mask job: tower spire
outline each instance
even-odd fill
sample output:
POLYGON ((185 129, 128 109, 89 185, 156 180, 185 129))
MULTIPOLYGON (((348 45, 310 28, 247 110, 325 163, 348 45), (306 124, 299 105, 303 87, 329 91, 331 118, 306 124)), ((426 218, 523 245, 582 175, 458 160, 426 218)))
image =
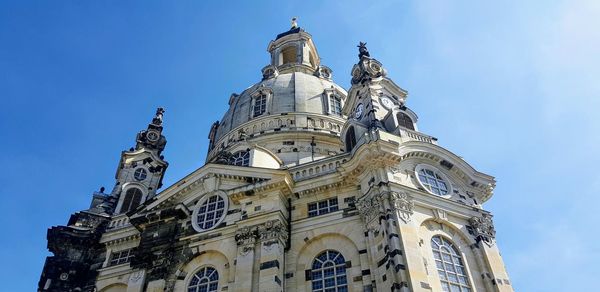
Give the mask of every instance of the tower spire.
POLYGON ((165 111, 163 107, 158 107, 156 111, 155 115, 152 120, 148 125, 147 129, 139 132, 136 137, 136 149, 146 148, 151 150, 155 150, 159 155, 164 149, 166 144, 166 138, 162 135, 163 125, 163 116, 165 111))

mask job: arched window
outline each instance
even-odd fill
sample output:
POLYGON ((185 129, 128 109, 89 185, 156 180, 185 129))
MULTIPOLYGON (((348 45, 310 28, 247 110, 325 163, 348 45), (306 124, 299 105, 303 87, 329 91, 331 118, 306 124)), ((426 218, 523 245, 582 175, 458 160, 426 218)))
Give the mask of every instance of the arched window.
POLYGON ((397 116, 398 124, 401 128, 402 127, 412 130, 416 130, 414 128, 414 125, 412 119, 406 114, 402 112, 398 112, 397 116))
POLYGON ((253 117, 256 117, 262 115, 266 110, 266 102, 267 98, 266 94, 262 94, 254 98, 253 113, 253 117))
POLYGON ((297 48, 294 46, 290 46, 284 49, 283 49, 281 54, 282 56, 282 65, 290 63, 296 63, 297 61, 297 48))
POLYGON ((194 274, 188 286, 188 292, 203 292, 218 291, 218 283, 219 277, 218 273, 215 268, 209 267, 202 267, 198 272, 194 274))
POLYGON ((143 195, 141 190, 137 188, 131 188, 126 191, 121 207, 120 212, 121 213, 125 213, 134 210, 140 204, 142 196, 143 195))
POLYGON ((229 160, 229 161, 231 165, 242 166, 249 166, 250 151, 239 151, 231 156, 229 160))
POLYGON ((330 113, 336 115, 341 116, 342 109, 341 102, 341 98, 338 96, 334 94, 331 94, 329 97, 329 107, 330 113))
POLYGON ((462 257, 455 246, 448 240, 441 236, 437 235, 431 238, 431 243, 432 249, 443 292, 444 291, 470 292, 471 290, 466 269, 462 257))
POLYGON ((345 139, 346 151, 348 152, 352 151, 352 150, 356 144, 356 139, 355 134, 354 127, 350 127, 347 132, 346 135, 345 139))
POLYGON ((228 203, 227 198, 224 198, 216 193, 215 195, 209 196, 200 201, 196 208, 197 208, 194 212, 193 223, 196 230, 200 232, 205 231, 214 227, 221 222, 225 215, 228 203))
POLYGON ((333 291, 344 292, 348 291, 346 272, 346 265, 344 257, 339 252, 332 250, 328 250, 321 253, 314 259, 311 271, 312 291, 319 292, 333 291))

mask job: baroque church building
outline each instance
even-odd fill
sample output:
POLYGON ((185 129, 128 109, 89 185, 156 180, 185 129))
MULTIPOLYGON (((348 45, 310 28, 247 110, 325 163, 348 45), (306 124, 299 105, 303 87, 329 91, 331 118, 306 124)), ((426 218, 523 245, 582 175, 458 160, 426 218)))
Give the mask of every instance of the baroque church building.
POLYGON ((381 62, 371 57, 364 43, 359 44, 359 56, 351 72, 351 87, 347 91, 332 81, 332 70, 322 64, 311 35, 294 23, 291 29, 278 35, 269 43, 270 63, 262 69, 262 80, 239 94, 232 94, 228 100, 229 108, 221 120, 211 126, 206 164, 168 187, 161 189, 163 176, 169 165, 161 154, 166 144, 163 128, 163 109, 159 108, 147 128, 137 134, 135 147, 123 152, 117 168, 114 188, 94 193, 89 209, 72 214, 66 226, 53 226, 47 232, 48 248, 52 255, 47 257, 37 291, 189 291, 318 291, 513 291, 496 243, 491 214, 482 207, 491 197, 496 182, 492 176, 479 172, 460 157, 438 145, 437 139, 418 130, 417 115, 407 107, 407 92, 389 78, 381 62))

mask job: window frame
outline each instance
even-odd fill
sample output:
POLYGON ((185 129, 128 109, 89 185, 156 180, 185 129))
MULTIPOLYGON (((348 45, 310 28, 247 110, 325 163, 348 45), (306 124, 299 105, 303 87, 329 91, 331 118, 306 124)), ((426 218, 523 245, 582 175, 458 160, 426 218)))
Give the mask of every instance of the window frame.
POLYGON ((146 179, 148 176, 148 170, 147 170, 143 167, 139 167, 134 170, 133 176, 136 181, 141 181, 139 182, 146 180, 146 179), (142 174, 143 177, 139 178, 138 177, 138 173, 142 174))
POLYGON ((235 152, 231 157, 230 157, 228 162, 229 162, 230 165, 239 166, 243 166, 245 167, 250 166, 251 157, 250 152, 249 150, 243 150, 235 152), (242 164, 236 164, 236 163, 240 158, 242 162, 242 164), (242 155, 248 157, 235 157, 238 156, 242 153, 244 153, 242 155), (246 161, 247 159, 247 163, 246 161))
POLYGON ((415 168, 415 176, 420 186, 424 189, 430 194, 441 197, 448 198, 452 196, 453 190, 452 183, 450 179, 441 171, 437 168, 428 164, 418 164, 415 168), (433 191, 432 188, 441 189, 440 187, 431 186, 428 180, 426 183, 421 180, 421 176, 420 171, 423 170, 428 170, 434 173, 434 175, 441 177, 439 178, 434 178, 436 181, 436 185, 440 180, 444 182, 446 187, 446 194, 438 194, 433 191))
POLYGON ((416 131, 412 117, 405 112, 403 111, 398 111, 396 114, 396 119, 399 127, 413 131, 416 131))
POLYGON ((107 266, 111 267, 114 266, 125 264, 131 262, 131 260, 134 256, 132 252, 132 248, 128 249, 127 249, 116 251, 111 251, 109 260, 108 261, 107 266), (123 256, 124 253, 127 253, 127 255, 123 256))
POLYGON ((437 276, 443 291, 454 291, 450 286, 458 287, 461 292, 473 292, 473 287, 468 268, 463 254, 453 241, 445 236, 438 234, 431 236, 430 244, 433 262, 435 265, 437 276), (454 275, 457 281, 450 280, 450 275, 454 275), (434 240, 437 238, 439 239, 439 243, 434 240), (465 283, 460 283, 462 279, 465 283), (444 286, 449 290, 444 290, 444 286), (445 259, 447 258, 451 259, 448 261, 445 259), (443 279, 440 275, 443 274, 443 279))
MULTIPOLYGON (((204 270, 208 269, 212 269, 216 275, 217 276, 216 280, 212 280, 211 281, 209 277, 207 277, 209 281, 208 280, 206 290, 207 292, 214 291, 219 291, 219 287, 220 275, 218 269, 217 270, 214 266, 208 265, 204 265, 197 269, 191 276, 186 286, 186 291, 191 292, 196 292, 200 291, 201 279, 207 276, 204 276, 201 278, 196 275, 198 274, 204 270), (196 277, 199 278, 197 283, 194 284, 194 287, 192 287, 192 282, 196 277), (212 290, 210 289, 210 285, 214 283, 216 283, 216 287, 212 290), (193 289, 195 290, 190 290, 193 289)), ((205 270, 204 275, 206 275, 206 271, 205 270)))
POLYGON ((265 92, 261 92, 257 95, 253 96, 252 101, 252 117, 255 118, 264 115, 267 111, 268 95, 269 94, 265 92), (260 105, 259 112, 257 112, 257 107, 259 99, 261 101, 260 105))
MULTIPOLYGON (((213 229, 220 225, 226 217, 229 206, 229 197, 223 192, 220 191, 206 194, 196 203, 192 215, 192 227, 198 232, 205 232, 213 229), (215 196, 220 197, 224 203, 222 212, 219 219, 213 222, 211 226, 207 228, 201 227, 198 220, 200 210, 205 203, 215 196)), ((217 214, 218 211, 216 206, 213 214, 217 214)), ((204 226, 206 219, 201 223, 204 226)), ((217 199, 216 203, 218 206, 218 198, 217 199)), ((213 218, 208 220, 214 220, 213 218)), ((208 210, 208 204, 207 207, 208 210)))
POLYGON ((329 289, 333 289, 337 291, 345 292, 349 291, 348 276, 347 270, 348 268, 346 260, 342 253, 336 250, 329 249, 321 252, 314 257, 310 267, 310 290, 316 292, 320 292, 329 291, 329 289), (328 278, 333 280, 333 286, 326 286, 328 278), (334 258, 330 260, 330 253, 337 253, 334 258), (332 269, 333 274, 328 274, 328 269, 332 269), (325 254, 325 260, 319 259, 325 254), (341 257, 341 262, 336 262, 336 260, 341 257), (320 284, 320 287, 315 288, 315 284, 320 284), (343 271, 338 275, 338 269, 343 271), (342 279, 343 283, 337 283, 342 279), (316 265, 320 263, 318 267, 316 265), (330 263, 333 265, 328 265, 330 263))
POLYGON ((122 191, 122 195, 123 197, 121 201, 121 205, 119 209, 119 213, 117 214, 121 214, 126 213, 135 210, 142 202, 144 198, 144 193, 139 187, 135 186, 126 189, 122 191), (136 189, 139 193, 139 200, 135 206, 134 205, 133 203, 136 189), (132 193, 131 198, 129 201, 129 206, 126 206, 126 202, 128 202, 128 195, 130 191, 134 191, 134 193, 132 193))
POLYGON ((346 150, 346 152, 351 152, 357 144, 357 142, 355 130, 354 126, 350 126, 347 130, 345 134, 344 142, 346 150))
POLYGON ((332 197, 322 200, 308 203, 307 206, 308 217, 315 217, 335 212, 340 210, 338 197, 336 196, 337 197, 332 197), (326 203, 325 206, 322 206, 323 203, 326 203), (311 209, 311 205, 315 207, 311 209), (335 201, 335 204, 332 204, 333 201, 335 201))
POLYGON ((336 94, 333 93, 328 95, 328 110, 329 114, 342 117, 342 109, 343 107, 342 102, 342 98, 336 94))

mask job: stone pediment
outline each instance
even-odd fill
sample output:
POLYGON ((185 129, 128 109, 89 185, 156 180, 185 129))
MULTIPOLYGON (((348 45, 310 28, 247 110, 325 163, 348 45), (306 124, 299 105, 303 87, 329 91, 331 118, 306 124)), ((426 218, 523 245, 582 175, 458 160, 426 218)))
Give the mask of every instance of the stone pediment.
POLYGON ((293 180, 287 171, 262 168, 233 166, 229 165, 213 164, 208 164, 193 172, 179 181, 167 188, 152 199, 148 201, 134 212, 130 217, 136 217, 136 214, 150 213, 165 209, 181 209, 181 212, 190 213, 186 206, 198 198, 206 194, 219 190, 225 192, 234 203, 241 198, 259 193, 263 191, 275 188, 280 188, 287 189, 291 194, 291 187, 293 180))
POLYGON ((496 181, 493 177, 478 171, 460 157, 444 148, 434 144, 415 141, 410 141, 402 144, 399 150, 401 156, 401 160, 405 160, 413 157, 417 157, 422 159, 429 160, 435 165, 442 165, 447 164, 447 170, 462 180, 463 184, 476 190, 475 194, 479 202, 485 202, 492 196, 496 181))

